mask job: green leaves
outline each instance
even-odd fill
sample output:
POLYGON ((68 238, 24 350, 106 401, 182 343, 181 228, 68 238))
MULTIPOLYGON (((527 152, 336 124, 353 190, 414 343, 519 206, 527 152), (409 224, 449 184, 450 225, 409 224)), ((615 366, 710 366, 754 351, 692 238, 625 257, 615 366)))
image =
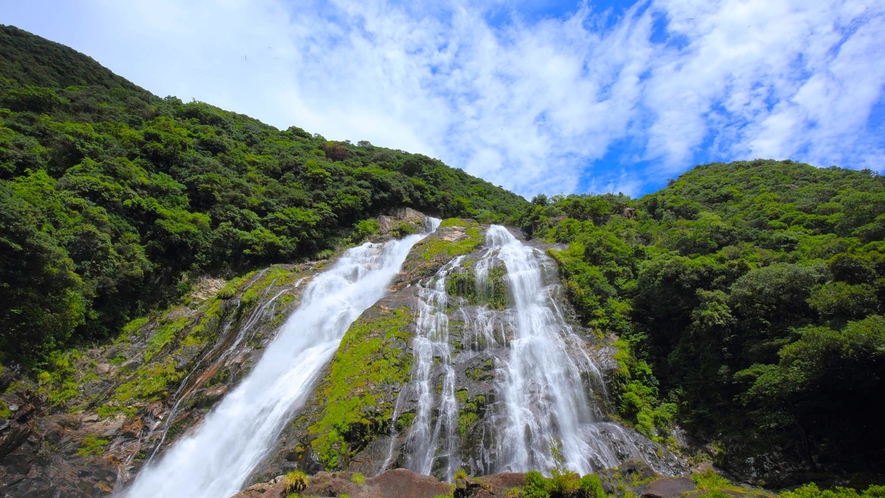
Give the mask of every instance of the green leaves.
MULTIPOLYGON (((612 332, 620 337, 615 390, 621 415, 649 436, 672 418, 678 401, 680 422, 696 433, 717 433, 726 438, 749 439, 759 436, 810 461, 824 457, 847 467, 871 459, 884 464, 873 448, 885 444, 885 437, 863 404, 883 387, 880 361, 869 335, 858 332, 879 327, 885 292, 885 203, 885 181, 874 174, 834 168, 819 169, 794 162, 758 161, 698 166, 661 191, 636 201, 614 196, 557 196, 527 207, 520 222, 532 236, 570 245, 567 249, 550 251, 559 264, 568 296, 582 320, 603 337, 612 332)), ((749 444, 731 447, 748 451, 749 444)))

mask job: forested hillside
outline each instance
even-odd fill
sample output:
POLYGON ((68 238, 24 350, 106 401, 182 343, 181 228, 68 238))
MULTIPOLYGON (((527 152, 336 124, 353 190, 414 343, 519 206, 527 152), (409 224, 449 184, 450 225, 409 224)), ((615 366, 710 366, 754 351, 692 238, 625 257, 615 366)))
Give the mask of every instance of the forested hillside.
POLYGON ((571 245, 556 253, 571 299, 586 322, 602 333, 615 333, 622 338, 621 370, 617 380, 622 414, 649 436, 675 419, 719 453, 720 463, 772 473, 780 468, 786 474, 793 460, 809 471, 838 469, 858 472, 883 471, 885 440, 880 413, 873 406, 885 390, 885 199, 885 179, 872 172, 836 168, 818 169, 802 163, 758 161, 698 166, 661 191, 636 200, 620 196, 536 197, 520 222, 534 236, 571 245), (768 460, 745 461, 738 458, 768 454, 768 460))
POLYGON ((367 142, 333 142, 295 127, 282 131, 245 116, 228 112, 201 102, 185 103, 174 97, 161 99, 117 76, 82 54, 13 27, 0 26, 0 324, 0 360, 39 359, 43 353, 68 344, 107 337, 128 321, 183 294, 191 278, 204 274, 234 275, 262 265, 321 257, 370 234, 374 225, 366 220, 395 207, 410 207, 441 216, 467 216, 486 221, 502 221, 525 207, 526 200, 425 156, 377 147, 367 142))
POLYGON ((671 441, 673 423, 678 423, 722 465, 742 475, 782 476, 778 486, 828 473, 882 475, 885 470, 885 433, 876 407, 885 385, 885 178, 871 172, 764 160, 698 166, 656 193, 635 200, 622 195, 537 196, 531 202, 425 156, 359 143, 329 141, 296 127, 281 130, 204 103, 158 97, 117 76, 82 54, 12 27, 0 27, 0 363, 52 370, 45 360, 50 352, 115 336, 127 322, 163 308, 186 293, 194 280, 204 275, 230 277, 273 264, 326 257, 373 234, 378 213, 409 206, 428 214, 519 224, 529 237, 563 245, 552 251, 569 296, 581 320, 601 336, 616 338, 618 368, 612 380, 620 417, 659 442, 671 441))

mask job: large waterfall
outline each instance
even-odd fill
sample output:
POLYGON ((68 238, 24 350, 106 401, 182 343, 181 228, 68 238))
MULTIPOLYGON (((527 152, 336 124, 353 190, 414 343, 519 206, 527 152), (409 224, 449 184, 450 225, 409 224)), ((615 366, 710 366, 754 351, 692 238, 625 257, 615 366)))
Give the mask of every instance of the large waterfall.
MULTIPOLYGON (((487 232, 483 253, 453 259, 425 282, 419 282, 416 330, 413 346, 414 364, 411 381, 400 394, 394 420, 405 410, 415 414, 401 447, 403 465, 411 470, 451 480, 455 469, 462 467, 475 474, 538 470, 545 473, 558 466, 584 474, 616 466, 628 458, 641 458, 662 473, 670 473, 655 453, 655 445, 632 430, 628 430, 609 419, 603 405, 607 399, 604 381, 585 340, 576 334, 561 310, 562 289, 554 262, 541 251, 519 241, 504 227, 492 225, 487 232)), ((393 460, 393 446, 383 469, 393 460)))
MULTIPOLYGON (((314 278, 306 287, 301 305, 289 318, 250 374, 211 412, 193 434, 177 442, 156 464, 142 470, 126 495, 130 498, 178 497, 187 498, 226 498, 237 493, 255 468, 273 447, 277 435, 295 410, 302 405, 323 368, 332 358, 349 326, 365 310, 381 298, 413 246, 424 235, 411 235, 401 240, 380 244, 368 243, 348 251, 328 270, 314 278)), ((433 229, 440 222, 433 219, 433 229)))

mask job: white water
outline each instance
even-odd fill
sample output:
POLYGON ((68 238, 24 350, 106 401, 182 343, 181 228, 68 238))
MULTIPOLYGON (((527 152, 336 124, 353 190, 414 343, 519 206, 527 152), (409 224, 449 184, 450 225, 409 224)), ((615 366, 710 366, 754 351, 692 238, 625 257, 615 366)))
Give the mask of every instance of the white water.
MULTIPOLYGON (((142 470, 125 496, 129 498, 227 498, 238 493, 256 466, 272 449, 277 436, 294 411, 302 405, 323 368, 332 358, 348 328, 362 312, 382 297, 413 246, 424 235, 413 235, 384 245, 368 243, 348 251, 329 269, 316 277, 307 285, 301 305, 288 319, 253 370, 206 418, 193 434, 179 441, 163 455, 159 462, 142 470)), ((434 230, 440 220, 432 220, 434 230)))
MULTIPOLYGON (((582 373, 599 376, 598 369, 582 347, 583 341, 573 333, 551 294, 559 284, 544 285, 543 274, 556 271, 551 262, 542 252, 521 243, 503 227, 493 225, 487 232, 488 259, 493 255, 506 265, 508 286, 513 303, 512 314, 513 337, 509 344, 509 356, 498 359, 499 393, 503 406, 495 420, 496 440, 494 470, 524 472, 533 469, 545 471, 559 465, 583 474, 618 465, 625 455, 639 457, 639 452, 622 427, 605 420, 594 400, 588 399, 582 379, 582 373)), ((487 266, 478 264, 478 270, 487 266)))
POLYGON ((406 441, 407 456, 405 467, 421 474, 430 475, 436 462, 441 460, 445 468, 442 474, 446 480, 451 481, 459 464, 457 453, 458 406, 455 396, 455 371, 451 364, 452 357, 448 331, 446 277, 448 273, 459 266, 462 257, 460 255, 441 269, 429 285, 420 287, 419 294, 419 310, 413 347, 415 364, 412 375, 412 384, 419 394, 417 411, 406 441), (443 370, 441 393, 435 395, 434 358, 438 360, 443 370), (433 406, 438 406, 438 414, 434 424, 433 419, 433 406))

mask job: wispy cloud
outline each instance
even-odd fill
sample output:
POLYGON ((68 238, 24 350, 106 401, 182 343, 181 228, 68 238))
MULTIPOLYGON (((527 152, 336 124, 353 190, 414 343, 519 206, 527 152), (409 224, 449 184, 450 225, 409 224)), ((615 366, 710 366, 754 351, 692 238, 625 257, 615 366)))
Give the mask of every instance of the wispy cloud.
MULTIPOLYGON (((643 0, 620 12, 594 10, 593 4, 581 3, 545 19, 517 3, 463 1, 394 3, 383 1, 196 0, 192 2, 86 0, 79 6, 82 32, 42 32, 36 16, 22 27, 72 45, 157 94, 199 99, 256 117, 282 128, 296 125, 333 139, 369 140, 377 144, 424 153, 523 194, 570 192, 583 188, 641 193, 699 162, 765 157, 797 159, 817 164, 883 169, 885 152, 881 118, 870 115, 885 94, 885 1, 643 0)), ((52 12, 52 0, 34 0, 32 9, 52 12)))

